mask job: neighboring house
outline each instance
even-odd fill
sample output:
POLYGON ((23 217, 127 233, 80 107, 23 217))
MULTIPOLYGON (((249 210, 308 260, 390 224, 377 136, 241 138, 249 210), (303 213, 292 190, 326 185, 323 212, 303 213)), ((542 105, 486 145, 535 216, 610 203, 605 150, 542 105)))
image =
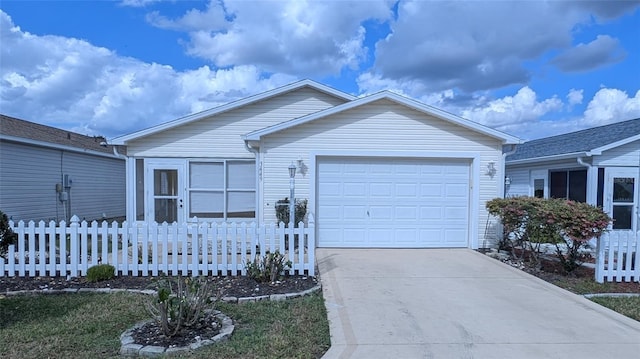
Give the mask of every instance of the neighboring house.
POLYGON ((507 177, 506 196, 534 196, 544 198, 565 198, 602 207, 614 220, 612 228, 616 230, 638 230, 639 218, 640 192, 638 186, 640 179, 640 119, 635 119, 566 134, 530 141, 518 146, 515 152, 507 157, 507 177))
POLYGON ((0 209, 15 221, 69 220, 72 215, 76 215, 81 219, 96 220, 122 218, 125 214, 125 160, 115 155, 112 146, 107 146, 104 138, 87 136, 6 116, 0 114, 0 209))
POLYGON ((318 247, 477 247, 484 244, 484 231, 487 219, 485 201, 502 195, 504 173, 502 145, 520 143, 519 139, 396 94, 386 91, 358 98, 309 80, 305 80, 150 128, 113 139, 111 144, 127 146, 127 216, 129 220, 184 222, 195 216, 200 220, 220 220, 270 223, 276 220, 274 203, 289 196, 289 165, 294 164, 297 168, 295 183, 296 198, 308 199, 308 211, 315 219, 318 247))

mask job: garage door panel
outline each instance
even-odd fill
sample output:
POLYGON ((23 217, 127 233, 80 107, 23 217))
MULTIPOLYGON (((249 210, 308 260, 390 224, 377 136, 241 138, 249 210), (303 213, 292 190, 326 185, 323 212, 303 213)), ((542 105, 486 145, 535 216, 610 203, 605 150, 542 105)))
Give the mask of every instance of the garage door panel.
POLYGON ((417 184, 413 183, 400 183, 395 186, 395 193, 396 197, 409 197, 414 198, 419 195, 418 194, 418 188, 417 184))
POLYGON ((465 161, 415 159, 334 158, 319 160, 317 172, 318 233, 320 246, 354 247, 466 247, 468 242, 469 162, 465 161))
POLYGON ((344 206, 344 219, 346 220, 350 220, 363 221, 366 216, 367 207, 363 205, 347 205, 349 206, 344 206))

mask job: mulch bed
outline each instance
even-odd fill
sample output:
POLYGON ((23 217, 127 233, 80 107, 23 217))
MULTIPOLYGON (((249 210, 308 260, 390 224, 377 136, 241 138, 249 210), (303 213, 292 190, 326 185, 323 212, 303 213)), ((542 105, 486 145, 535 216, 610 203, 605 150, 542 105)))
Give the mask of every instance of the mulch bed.
MULTIPOLYGON (((560 262, 550 257, 541 259, 541 267, 539 270, 530 266, 517 263, 511 260, 505 262, 509 264, 546 281, 555 284, 560 282, 564 283, 564 287, 576 287, 578 283, 595 279, 595 269, 583 265, 575 270, 571 273, 567 273, 560 262)), ((606 291, 612 293, 640 293, 640 282, 606 282, 606 291)))
MULTIPOLYGON (((35 290, 57 290, 69 288, 115 288, 138 289, 156 289, 158 280, 167 277, 148 277, 118 276, 113 279, 99 282, 89 282, 83 277, 72 278, 68 280, 63 277, 0 277, 0 294, 10 291, 35 290)), ((312 288, 318 284, 317 278, 305 276, 286 276, 276 282, 259 283, 252 279, 244 276, 213 276, 208 278, 220 292, 221 296, 232 297, 252 297, 275 294, 297 293, 312 288)))

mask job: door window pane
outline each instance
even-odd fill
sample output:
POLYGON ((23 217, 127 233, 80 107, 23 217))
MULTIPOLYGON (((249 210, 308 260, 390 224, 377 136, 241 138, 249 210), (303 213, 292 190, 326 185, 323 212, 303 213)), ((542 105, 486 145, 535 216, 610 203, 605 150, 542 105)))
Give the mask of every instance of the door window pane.
POLYGON ((634 195, 634 178, 613 178, 613 202, 633 203, 634 195))
POLYGON ((157 196, 177 196, 178 180, 178 170, 159 169, 155 169, 154 172, 154 194, 157 196))
POLYGON ((534 182, 534 197, 539 198, 544 198, 544 184, 545 180, 543 179, 535 179, 534 182))
POLYGON ((632 229, 632 212, 633 206, 625 205, 613 205, 613 229, 618 229, 623 230, 628 229, 632 229))
POLYGON ((164 222, 171 223, 177 221, 177 199, 155 199, 155 222, 160 223, 164 222))

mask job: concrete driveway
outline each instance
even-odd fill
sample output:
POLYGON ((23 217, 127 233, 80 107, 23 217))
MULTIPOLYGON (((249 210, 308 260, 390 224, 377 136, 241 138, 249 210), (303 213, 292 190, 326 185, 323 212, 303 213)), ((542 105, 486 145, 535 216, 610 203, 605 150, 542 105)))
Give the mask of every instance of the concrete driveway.
POLYGON ((469 249, 398 250, 394 249, 317 249, 317 258, 330 325, 332 347, 323 358, 595 358, 640 358, 640 323, 602 307, 582 297, 563 290, 469 249))

